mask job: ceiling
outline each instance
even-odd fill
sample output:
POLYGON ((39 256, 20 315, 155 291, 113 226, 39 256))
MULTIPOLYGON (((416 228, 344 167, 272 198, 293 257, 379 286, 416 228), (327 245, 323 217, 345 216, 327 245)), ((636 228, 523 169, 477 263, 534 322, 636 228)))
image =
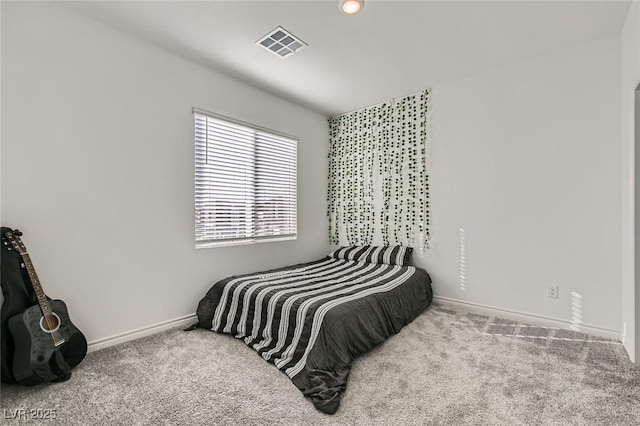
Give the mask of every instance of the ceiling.
POLYGON ((255 86, 328 115, 333 115, 406 95, 453 80, 620 31, 630 5, 630 1, 497 1, 367 1, 364 9, 358 15, 348 16, 338 11, 338 0, 325 1, 194 1, 122 1, 62 2, 66 6, 255 86), (254 43, 279 25, 308 43, 307 47, 284 60, 254 43))

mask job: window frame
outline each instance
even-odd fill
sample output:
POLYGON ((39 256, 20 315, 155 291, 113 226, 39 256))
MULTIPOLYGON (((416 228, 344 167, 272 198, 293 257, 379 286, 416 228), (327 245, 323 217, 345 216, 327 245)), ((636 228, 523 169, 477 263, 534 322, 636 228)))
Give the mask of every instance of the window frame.
MULTIPOLYGON (((192 110, 193 127, 194 159, 193 203, 194 211, 194 237, 196 249, 242 245, 270 242, 290 241, 297 240, 298 226, 298 148, 300 139, 296 136, 212 112, 195 107, 192 110), (259 236, 255 235, 256 224, 258 220, 255 214, 252 217, 252 223, 254 235, 248 237, 236 238, 224 238, 199 240, 198 229, 197 183, 199 162, 197 156, 197 150, 198 144, 196 130, 196 125, 197 115, 208 117, 235 125, 245 127, 254 131, 264 133, 292 141, 294 144, 294 159, 295 173, 293 181, 295 188, 294 194, 295 206, 293 219, 295 223, 292 229, 294 234, 259 236)), ((258 139, 254 134, 253 143, 254 150, 258 139)), ((256 168, 255 162, 252 168, 256 168)))

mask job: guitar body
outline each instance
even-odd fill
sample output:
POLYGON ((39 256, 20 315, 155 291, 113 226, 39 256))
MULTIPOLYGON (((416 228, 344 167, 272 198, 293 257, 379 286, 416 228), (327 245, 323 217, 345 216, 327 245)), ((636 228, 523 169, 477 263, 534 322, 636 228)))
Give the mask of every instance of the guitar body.
POLYGON ((28 308, 22 313, 9 318, 8 326, 15 343, 15 351, 13 361, 13 375, 18 383, 30 386, 45 382, 54 380, 65 375, 83 360, 87 351, 87 342, 84 336, 70 320, 65 302, 59 300, 50 300, 49 302, 54 320, 47 325, 39 305, 35 305, 28 308), (62 343, 56 346, 52 337, 52 330, 62 343))

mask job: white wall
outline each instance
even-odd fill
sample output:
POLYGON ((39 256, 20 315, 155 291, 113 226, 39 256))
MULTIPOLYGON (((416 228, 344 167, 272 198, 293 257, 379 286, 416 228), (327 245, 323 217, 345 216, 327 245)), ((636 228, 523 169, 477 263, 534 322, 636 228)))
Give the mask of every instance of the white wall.
POLYGON ((634 158, 637 154, 635 148, 634 110, 635 90, 640 81, 640 4, 633 2, 622 31, 621 50, 621 80, 622 168, 621 173, 622 195, 622 268, 623 272, 622 289, 622 314, 623 342, 632 360, 636 360, 636 354, 640 352, 640 329, 637 313, 640 313, 640 291, 636 291, 636 274, 635 270, 640 264, 640 250, 636 250, 634 246, 640 245, 640 240, 637 236, 636 224, 640 224, 640 211, 635 211, 634 191, 640 189, 640 184, 635 184, 634 180, 638 178, 635 171, 634 158))
POLYGON ((437 296, 567 322, 575 321, 614 334, 620 332, 621 270, 620 110, 620 36, 611 36, 485 73, 435 87, 433 93, 431 184, 433 246, 422 259, 416 256, 417 264, 426 267, 434 280, 434 291, 437 296), (465 229, 465 290, 460 287, 459 228, 465 229), (547 298, 547 285, 560 285, 560 299, 547 298))
POLYGON ((47 294, 67 301, 73 320, 91 341, 190 314, 211 284, 224 276, 317 259, 327 253, 326 190, 328 125, 325 117, 214 72, 54 4, 2 3, 2 215, 4 224, 21 229, 47 294), (198 107, 299 136, 298 209, 298 241, 195 250, 193 193, 194 157, 192 106, 198 107))
MULTIPOLYGON (((324 117, 207 69, 53 4, 2 3, 2 224, 21 228, 48 294, 67 300, 74 320, 91 341, 188 314, 210 285, 223 276, 318 258, 328 252, 326 215, 327 125, 324 117), (295 241, 195 251, 193 239, 193 176, 192 105, 299 136, 299 239, 295 241)), ((621 194, 621 158, 629 159, 620 147, 620 38, 612 36, 434 88, 431 179, 433 247, 415 262, 432 273, 436 296, 569 322, 574 320, 604 331, 620 332, 622 227, 624 199, 621 194), (465 290, 459 287, 459 228, 465 228, 465 290), (546 298, 546 286, 560 285, 560 299, 546 298)), ((635 57, 633 68, 640 70, 640 58, 635 57)))

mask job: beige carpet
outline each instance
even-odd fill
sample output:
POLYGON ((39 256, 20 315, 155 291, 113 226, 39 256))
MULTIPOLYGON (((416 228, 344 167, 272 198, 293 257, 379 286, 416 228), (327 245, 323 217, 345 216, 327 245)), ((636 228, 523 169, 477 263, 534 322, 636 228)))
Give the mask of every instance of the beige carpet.
POLYGON ((551 425, 575 424, 596 425, 640 425, 640 368, 629 362, 620 343, 562 330, 523 326, 512 322, 434 306, 397 334, 356 362, 340 410, 332 416, 319 413, 286 376, 237 339, 203 330, 188 332, 174 330, 93 353, 75 370, 71 381, 32 388, 3 385, 1 393, 4 424, 19 424, 31 421, 6 419, 16 409, 56 409, 56 419, 35 423, 73 425, 206 425, 221 424, 265 425, 280 424, 305 425, 378 425, 446 424, 551 425))

